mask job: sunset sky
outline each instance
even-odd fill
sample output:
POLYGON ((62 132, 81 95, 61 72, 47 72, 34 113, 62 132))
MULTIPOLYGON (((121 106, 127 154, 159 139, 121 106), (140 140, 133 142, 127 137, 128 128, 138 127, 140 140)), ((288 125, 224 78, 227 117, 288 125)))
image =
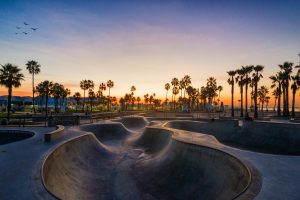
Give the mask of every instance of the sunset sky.
MULTIPOLYGON (((278 69, 278 64, 288 61, 299 64, 300 42, 300 0, 254 0, 250 1, 238 0, 209 0, 205 1, 195 0, 168 1, 164 0, 134 0, 130 1, 122 0, 77 1, 73 0, 62 1, 0 0, 0 64, 11 63, 15 64, 22 68, 26 78, 21 88, 15 89, 14 95, 31 95, 31 77, 25 69, 25 63, 29 60, 36 60, 42 65, 41 72, 36 78, 36 84, 46 79, 61 83, 71 89, 72 93, 80 91, 79 82, 83 79, 92 79, 97 85, 110 79, 115 82, 115 86, 111 91, 112 95, 120 96, 130 91, 131 85, 136 85, 136 96, 142 96, 146 93, 154 93, 163 98, 165 94, 164 84, 171 81, 174 76, 180 78, 187 74, 192 77, 192 85, 198 88, 205 85, 206 79, 210 76, 217 78, 218 84, 223 85, 224 90, 221 94, 228 105, 230 94, 230 88, 227 83, 227 75, 226 71, 238 68, 243 65, 253 65, 260 64, 265 66, 264 77, 261 84, 270 85, 269 76, 275 74, 278 69), (19 32, 28 32, 27 36, 19 32), (39 29, 34 32, 31 27, 39 29), (25 27, 24 22, 30 24, 25 27), (16 26, 22 27, 19 31, 16 26)), ((0 95, 7 95, 6 88, 0 87, 0 95)), ((235 93, 238 97, 238 87, 235 93)))

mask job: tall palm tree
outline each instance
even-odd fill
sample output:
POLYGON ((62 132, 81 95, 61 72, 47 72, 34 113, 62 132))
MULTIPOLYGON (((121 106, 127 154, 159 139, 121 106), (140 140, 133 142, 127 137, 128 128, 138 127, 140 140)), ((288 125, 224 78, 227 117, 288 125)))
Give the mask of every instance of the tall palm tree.
POLYGON ((33 111, 35 114, 35 96, 34 98, 35 89, 34 78, 35 74, 39 74, 40 72, 40 67, 41 67, 39 63, 37 61, 31 60, 32 61, 28 61, 26 64, 27 67, 25 68, 30 72, 28 73, 32 74, 32 101, 33 111))
POLYGON ((54 83, 50 90, 50 94, 51 94, 55 101, 54 100, 55 104, 55 112, 58 113, 58 103, 59 99, 63 97, 64 93, 64 86, 58 83, 54 83))
POLYGON ((174 101, 173 99, 174 107, 174 111, 176 107, 176 96, 179 92, 179 89, 176 85, 174 88, 173 86, 172 92, 174 96, 174 101))
POLYGON ((168 95, 168 91, 170 88, 171 87, 169 83, 166 83, 164 87, 166 91, 166 102, 167 104, 168 95))
POLYGON ((280 116, 281 114, 281 98, 282 90, 283 78, 283 74, 282 72, 278 72, 275 76, 271 76, 269 77, 272 81, 271 89, 272 88, 278 88, 278 96, 277 111, 277 115, 280 116))
POLYGON ((284 94, 283 92, 284 98, 284 106, 283 115, 285 116, 289 116, 289 82, 291 78, 291 74, 293 69, 293 63, 289 62, 285 62, 281 65, 279 65, 279 67, 282 71, 284 76, 284 94))
POLYGON ((260 65, 255 65, 257 66, 253 67, 254 72, 253 75, 254 91, 254 118, 258 118, 258 114, 257 101, 258 93, 257 95, 258 91, 258 82, 259 82, 262 77, 263 79, 262 72, 264 68, 264 66, 260 65))
POLYGON ((79 104, 81 98, 81 94, 78 92, 76 92, 73 96, 76 102, 76 111, 77 113, 77 108, 79 104))
POLYGON ((240 108, 241 106, 240 110, 241 108, 240 113, 240 117, 243 117, 243 87, 245 83, 245 71, 243 69, 239 69, 236 71, 238 76, 236 77, 236 81, 238 84, 240 88, 240 108))
POLYGON ((141 98, 138 96, 136 99, 136 100, 138 103, 138 111, 140 108, 140 104, 141 98))
POLYGON ((8 63, 4 65, 1 65, 0 74, 0 85, 5 86, 7 89, 8 87, 8 92, 7 111, 7 119, 9 122, 10 118, 11 103, 12 93, 12 89, 13 87, 17 88, 21 86, 21 81, 25 80, 24 79, 24 75, 21 73, 21 69, 18 66, 8 63))
POLYGON ((186 88, 190 86, 191 84, 191 77, 189 75, 185 75, 183 78, 184 86, 184 97, 185 99, 186 88))
POLYGON ((300 84, 300 78, 299 74, 296 75, 291 77, 293 82, 291 86, 292 92, 292 117, 295 117, 295 99, 296 93, 299 88, 300 84))
POLYGON ((261 86, 258 90, 258 99, 260 100, 261 104, 261 110, 263 113, 264 106, 264 102, 265 102, 270 98, 267 96, 269 92, 269 89, 265 86, 261 86))
MULTIPOLYGON (((173 78, 171 81, 171 86, 172 84, 173 88, 172 90, 173 92, 174 87, 175 87, 179 86, 179 82, 178 78, 173 78)), ((174 93, 172 92, 172 103, 173 101, 173 99, 174 93)))
POLYGON ((53 86, 53 82, 51 81, 46 80, 40 83, 36 86, 36 90, 38 91, 40 95, 45 97, 45 115, 47 119, 48 113, 48 99, 51 93, 52 88, 53 86))
POLYGON ((234 86, 236 71, 230 70, 232 71, 229 71, 227 72, 230 77, 229 78, 227 81, 230 86, 231 84, 231 116, 234 117, 234 86))
POLYGON ((80 87, 84 92, 83 102, 83 106, 82 111, 84 111, 85 101, 85 91, 90 89, 94 89, 94 82, 91 80, 85 80, 87 79, 80 81, 80 87))
POLYGON ((219 108, 220 106, 219 102, 220 104, 220 94, 223 89, 223 87, 221 85, 217 87, 218 93, 219 91, 218 98, 218 102, 219 106, 218 104, 219 108))
POLYGON ((249 66, 242 67, 243 72, 244 70, 245 78, 245 95, 246 93, 245 98, 245 108, 246 114, 245 118, 249 118, 248 107, 248 85, 251 81, 250 74, 252 71, 254 66, 251 65, 249 66))
POLYGON ((277 101, 279 97, 279 93, 280 91, 279 87, 277 87, 273 90, 272 95, 273 95, 275 100, 274 103, 273 111, 277 110, 276 109, 277 101))
POLYGON ((110 103, 111 105, 110 96, 110 89, 114 87, 114 82, 112 80, 108 80, 106 84, 109 89, 109 96, 108 94, 109 98, 109 104, 108 108, 110 111, 110 103))
POLYGON ((106 84, 102 82, 103 83, 100 83, 99 87, 99 91, 103 92, 102 93, 103 95, 103 93, 106 89, 106 84))

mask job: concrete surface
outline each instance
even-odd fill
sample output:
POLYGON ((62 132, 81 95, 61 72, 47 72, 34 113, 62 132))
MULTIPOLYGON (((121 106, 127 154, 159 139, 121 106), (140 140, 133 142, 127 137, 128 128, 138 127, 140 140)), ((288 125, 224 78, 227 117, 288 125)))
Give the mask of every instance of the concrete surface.
MULTIPOLYGON (((66 129, 67 133, 60 139, 52 143, 43 143, 43 133, 53 131, 49 128, 24 128, 35 133, 32 138, 0 146, 0 199, 55 199, 55 197, 49 194, 43 185, 42 176, 48 191, 63 199, 231 199, 242 192, 238 199, 257 199, 261 200, 272 199, 279 200, 284 199, 291 200, 300 198, 300 187, 298 183, 300 179, 300 156, 295 156, 268 154, 239 149, 225 145, 214 136, 197 132, 164 127, 165 122, 160 120, 150 121, 136 117, 133 119, 118 119, 119 122, 123 121, 126 127, 119 123, 111 122, 81 126, 66 129), (249 186, 249 178, 247 171, 251 173, 251 181, 249 186), (142 128, 148 124, 152 126, 145 129, 142 128), (44 165, 41 177, 41 171, 43 161, 44 165)), ((226 132, 227 127, 237 125, 228 123, 222 128, 226 132)))

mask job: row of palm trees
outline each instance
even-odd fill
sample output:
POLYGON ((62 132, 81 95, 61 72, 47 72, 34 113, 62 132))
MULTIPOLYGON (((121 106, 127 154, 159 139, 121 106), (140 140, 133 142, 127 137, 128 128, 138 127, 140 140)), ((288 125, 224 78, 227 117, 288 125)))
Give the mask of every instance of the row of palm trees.
POLYGON ((223 88, 220 84, 218 87, 216 79, 213 77, 209 77, 207 80, 206 86, 203 86, 199 89, 191 85, 192 83, 191 78, 189 75, 185 75, 179 82, 179 78, 173 78, 170 83, 165 83, 164 87, 166 91, 165 105, 167 106, 168 102, 168 92, 171 88, 172 86, 172 98, 171 102, 173 106, 174 111, 176 108, 176 97, 179 93, 180 92, 181 94, 178 99, 177 102, 180 105, 181 109, 187 109, 192 110, 196 107, 198 108, 200 104, 204 106, 205 107, 207 103, 212 104, 218 105, 220 102, 220 93, 223 89, 223 88), (215 97, 218 97, 217 101, 216 101, 215 97), (188 97, 185 97, 187 93, 188 97))
POLYGON ((295 101, 296 93, 300 86, 300 65, 294 67, 294 64, 291 62, 285 62, 282 64, 278 65, 280 70, 275 75, 268 77, 271 79, 272 83, 271 88, 273 88, 274 89, 273 94, 277 102, 277 113, 279 117, 281 114, 281 96, 282 98, 283 106, 283 110, 282 115, 285 116, 289 116, 290 114, 289 107, 290 103, 289 98, 289 90, 291 89, 292 91, 292 116, 295 116, 295 101), (293 71, 295 67, 297 73, 293 75, 293 71), (290 84, 291 80, 292 82, 291 88, 290 88, 290 84), (298 70, 296 69, 299 68, 298 70))
MULTIPOLYGON (((265 66, 259 65, 254 66, 252 65, 247 66, 243 66, 236 70, 231 70, 226 73, 230 76, 227 81, 230 86, 231 84, 231 116, 234 117, 234 89, 235 83, 239 85, 240 91, 240 117, 249 118, 248 99, 248 89, 249 85, 252 89, 251 93, 251 107, 254 102, 254 118, 258 118, 258 99, 262 104, 262 108, 265 102, 268 104, 270 97, 268 96, 269 90, 266 86, 261 86, 259 89, 258 84, 263 77, 262 73, 265 66), (244 95, 245 97, 245 117, 244 114, 244 95), (245 88, 245 94, 243 93, 245 88)), ((272 82, 271 88, 275 89, 272 94, 273 94, 275 98, 275 105, 278 101, 277 108, 277 112, 279 117, 281 114, 281 96, 283 96, 283 116, 289 116, 289 99, 290 81, 293 80, 291 88, 293 96, 292 105, 292 116, 296 115, 295 114, 295 95, 300 86, 300 70, 293 76, 291 75, 293 71, 293 63, 289 62, 285 62, 279 65, 280 71, 275 75, 269 77, 272 82)), ((299 69, 299 66, 294 67, 299 69)))

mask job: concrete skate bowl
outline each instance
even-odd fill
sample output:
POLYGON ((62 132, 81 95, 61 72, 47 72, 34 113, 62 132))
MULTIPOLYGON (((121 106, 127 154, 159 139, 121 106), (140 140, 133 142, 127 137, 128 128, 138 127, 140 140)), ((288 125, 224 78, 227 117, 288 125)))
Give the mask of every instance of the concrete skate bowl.
POLYGON ((42 173, 43 183, 46 189, 54 196, 59 199, 110 199, 108 192, 110 187, 107 181, 110 177, 110 169, 113 165, 113 155, 105 146, 99 142, 93 134, 88 134, 76 138, 66 142, 55 149, 45 158, 42 169, 42 173))
POLYGON ((92 132, 96 136, 99 141, 103 142, 113 140, 120 140, 132 134, 132 131, 131 131, 125 127, 122 123, 118 122, 112 122, 110 123, 105 123, 93 124, 83 125, 79 127, 80 130, 88 132, 92 132))
POLYGON ((127 116, 117 119, 113 120, 113 121, 122 123, 126 128, 133 130, 137 130, 143 128, 148 125, 149 125, 150 122, 145 118, 141 116, 127 116))
POLYGON ((167 122, 164 126, 166 127, 183 130, 208 134, 215 136, 221 143, 238 148, 243 149, 265 153, 275 154, 292 155, 300 155, 300 124, 270 122, 256 121, 248 122, 244 121, 242 126, 238 126, 238 121, 234 120, 216 120, 212 122, 205 122, 182 120, 175 120, 167 122))
POLYGON ((34 136, 34 133, 29 131, 15 130, 0 130, 0 145, 6 144, 22 140, 24 140, 33 136, 34 136))
POLYGON ((45 159, 42 170, 43 182, 48 191, 56 197, 60 199, 233 199, 244 196, 251 181, 251 174, 247 166, 243 164, 240 160, 222 151, 208 147, 189 144, 178 140, 172 136, 173 131, 159 128, 147 127, 139 136, 127 141, 131 150, 140 149, 145 149, 144 153, 140 153, 134 157, 130 153, 130 149, 125 151, 121 156, 110 150, 110 148, 98 141, 94 134, 89 133, 68 141, 62 144, 52 151, 45 159))

